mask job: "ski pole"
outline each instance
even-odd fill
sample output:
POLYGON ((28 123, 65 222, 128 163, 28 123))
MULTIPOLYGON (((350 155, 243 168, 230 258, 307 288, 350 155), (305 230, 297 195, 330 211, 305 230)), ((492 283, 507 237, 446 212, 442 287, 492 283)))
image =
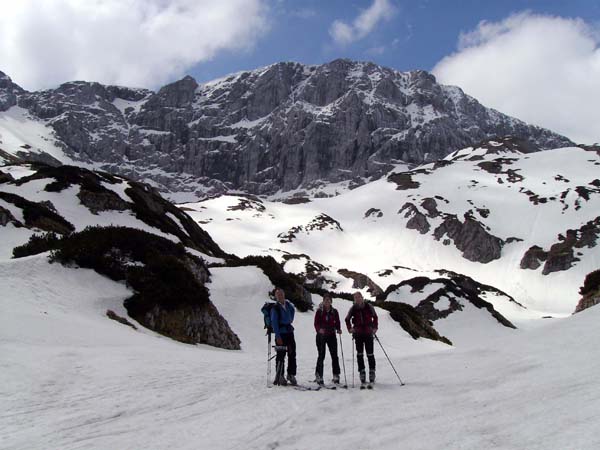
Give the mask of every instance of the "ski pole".
POLYGON ((355 373, 354 364, 354 351, 355 347, 354 342, 354 334, 352 334, 352 385, 353 389, 355 386, 355 382, 354 377, 355 379, 354 371, 355 373))
POLYGON ((266 384, 267 382, 267 388, 271 387, 270 383, 271 373, 271 335, 272 334, 267 331, 268 341, 268 347, 267 368, 267 379, 266 384))
POLYGON ((346 375, 345 363, 343 349, 342 339, 341 334, 339 336, 342 361, 344 376, 345 383, 344 388, 346 388, 348 387, 346 375))
POLYGON ((374 336, 377 341, 379 344, 387 359, 395 373, 399 381, 401 386, 404 386, 404 384, 401 379, 399 375, 386 352, 381 342, 376 334, 374 336))

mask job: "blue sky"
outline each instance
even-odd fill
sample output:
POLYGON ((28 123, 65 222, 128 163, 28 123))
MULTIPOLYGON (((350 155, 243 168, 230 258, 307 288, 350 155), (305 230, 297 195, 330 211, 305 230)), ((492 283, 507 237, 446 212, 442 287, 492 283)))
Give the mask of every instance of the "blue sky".
POLYGON ((278 61, 294 61, 310 64, 320 64, 340 57, 374 62, 400 70, 424 69, 429 71, 444 57, 455 51, 460 33, 474 29, 480 21, 496 22, 521 11, 565 17, 580 17, 591 23, 600 23, 600 1, 588 0, 389 0, 395 10, 389 20, 383 20, 364 38, 347 45, 337 45, 329 34, 330 25, 336 20, 350 21, 373 4, 373 0, 284 0, 270 2, 269 7, 269 30, 257 40, 254 46, 247 50, 225 51, 211 60, 202 62, 188 71, 199 81, 207 81, 229 73, 261 67, 278 61))
POLYGON ((202 83, 241 70, 250 70, 281 61, 318 64, 341 58, 372 61, 398 70, 424 69, 432 72, 441 83, 456 85, 485 105, 534 124, 560 132, 577 142, 592 143, 600 140, 600 0, 126 0, 20 0, 3 3, 0 18, 0 69, 27 90, 52 88, 67 81, 82 80, 155 89, 189 74, 202 83))

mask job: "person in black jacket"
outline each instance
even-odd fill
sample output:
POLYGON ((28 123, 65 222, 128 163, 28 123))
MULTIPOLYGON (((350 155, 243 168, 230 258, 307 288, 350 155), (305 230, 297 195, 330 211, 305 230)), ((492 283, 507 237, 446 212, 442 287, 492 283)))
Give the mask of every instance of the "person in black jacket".
POLYGON ((337 352, 337 340, 336 333, 341 334, 341 326, 338 311, 332 307, 332 298, 327 294, 323 297, 323 301, 315 313, 314 324, 316 332, 316 344, 318 352, 318 357, 316 365, 315 375, 317 383, 323 385, 323 367, 326 351, 326 347, 328 347, 332 362, 333 382, 337 384, 340 380, 340 369, 339 360, 337 352))
POLYGON ((378 316, 373 306, 365 302, 361 292, 355 292, 353 295, 354 303, 346 316, 345 321, 349 333, 353 335, 356 348, 358 369, 361 383, 364 385, 366 382, 365 366, 363 354, 366 349, 369 370, 369 382, 374 384, 375 380, 376 361, 374 355, 374 336, 377 332, 378 326, 378 316))

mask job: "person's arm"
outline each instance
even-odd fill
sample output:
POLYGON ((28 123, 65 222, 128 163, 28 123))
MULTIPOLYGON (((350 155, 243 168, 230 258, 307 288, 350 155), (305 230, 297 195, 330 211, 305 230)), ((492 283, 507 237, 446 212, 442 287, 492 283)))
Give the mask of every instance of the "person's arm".
POLYGON ((340 334, 342 333, 341 328, 341 324, 339 316, 339 311, 338 313, 337 309, 334 309, 334 322, 335 328, 338 334, 340 334))
POLYGON ((287 301, 288 304, 290 308, 290 324, 293 323, 295 315, 295 308, 293 304, 291 302, 287 301))
POLYGON ((320 325, 321 320, 320 319, 320 311, 321 310, 317 309, 314 319, 314 327, 316 332, 318 333, 320 328, 321 328, 320 325))
POLYGON ((378 316, 376 312, 374 307, 371 305, 370 304, 373 318, 372 324, 373 322, 373 333, 376 334, 378 330, 378 316))
POLYGON ((346 326, 349 332, 351 333, 352 328, 351 319, 353 311, 353 307, 351 307, 346 316, 345 319, 346 326))

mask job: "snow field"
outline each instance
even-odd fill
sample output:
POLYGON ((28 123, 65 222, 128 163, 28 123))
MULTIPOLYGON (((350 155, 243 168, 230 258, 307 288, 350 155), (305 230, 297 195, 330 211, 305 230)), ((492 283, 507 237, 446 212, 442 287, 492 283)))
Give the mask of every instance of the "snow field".
MULTIPOLYGON (((596 380, 600 364, 596 325, 600 311, 591 309, 536 330, 524 331, 463 349, 424 340, 414 341, 382 312, 379 335, 406 385, 401 388, 378 346, 375 350, 378 366, 378 381, 375 391, 349 390, 302 392, 287 388, 266 388, 266 344, 259 310, 271 285, 256 268, 212 269, 211 298, 244 342, 240 352, 177 343, 142 328, 138 332, 104 317, 105 308, 117 309, 129 291, 91 271, 47 264, 44 254, 20 260, 0 262, 0 272, 3 300, 0 304, 0 394, 4 401, 0 419, 0 446, 4 449, 43 448, 79 449, 135 448, 156 449, 222 448, 226 449, 373 448, 411 448, 594 449, 600 444, 598 436, 600 393, 596 380)), ((312 379, 316 355, 311 312, 297 314, 296 337, 298 344, 299 380, 312 379)), ((347 371, 350 376, 351 348, 347 333, 343 335, 347 371)), ((344 315, 350 303, 336 299, 334 305, 344 315)), ((327 356, 324 374, 329 378, 330 362, 327 356)))

